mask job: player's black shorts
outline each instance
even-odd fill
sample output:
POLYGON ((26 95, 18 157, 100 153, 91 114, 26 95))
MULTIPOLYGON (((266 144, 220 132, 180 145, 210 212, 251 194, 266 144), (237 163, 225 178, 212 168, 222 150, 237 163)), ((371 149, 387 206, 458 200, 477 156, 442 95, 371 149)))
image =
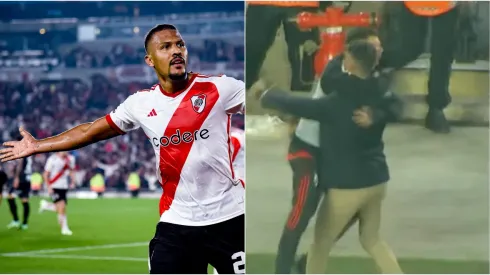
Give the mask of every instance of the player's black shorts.
POLYGON ((11 181, 9 189, 9 194, 17 194, 18 198, 25 199, 29 198, 30 193, 31 189, 31 185, 29 181, 23 181, 19 182, 19 184, 18 188, 14 188, 13 183, 13 181, 11 181))
POLYGON ((155 235, 151 241, 149 247, 149 266, 151 274, 207 274, 208 263, 216 269, 219 274, 245 274, 245 254, 244 250, 245 234, 245 218, 243 214, 232 219, 216 224, 205 226, 186 226, 162 222, 158 223, 155 235))
POLYGON ((51 198, 54 203, 56 203, 60 201, 65 201, 63 202, 67 203, 67 191, 69 190, 63 189, 53 189, 53 193, 51 194, 51 198))

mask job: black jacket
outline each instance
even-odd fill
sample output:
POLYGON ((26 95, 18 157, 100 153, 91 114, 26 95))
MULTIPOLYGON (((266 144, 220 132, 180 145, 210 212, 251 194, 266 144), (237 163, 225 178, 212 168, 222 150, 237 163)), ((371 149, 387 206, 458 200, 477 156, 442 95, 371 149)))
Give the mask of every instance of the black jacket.
POLYGON ((389 181, 389 172, 384 153, 384 145, 382 138, 386 123, 395 120, 400 113, 399 99, 389 92, 382 92, 379 86, 379 81, 374 78, 364 80, 343 73, 338 69, 328 66, 322 80, 322 86, 327 85, 322 89, 328 89, 329 93, 324 98, 312 99, 292 95, 274 88, 270 89, 262 98, 263 107, 276 109, 297 116, 320 121, 321 164, 320 173, 321 185, 326 188, 340 188, 345 189, 366 187, 389 181), (353 111, 363 106, 369 106, 373 111, 373 124, 368 130, 358 126, 352 121, 353 111))

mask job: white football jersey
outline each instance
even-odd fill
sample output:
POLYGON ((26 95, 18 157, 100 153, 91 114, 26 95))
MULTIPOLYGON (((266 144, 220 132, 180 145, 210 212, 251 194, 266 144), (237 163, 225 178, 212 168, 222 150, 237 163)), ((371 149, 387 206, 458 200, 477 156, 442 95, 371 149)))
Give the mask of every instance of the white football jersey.
POLYGON ((232 153, 232 162, 236 177, 241 180, 245 181, 245 135, 244 131, 238 128, 232 127, 231 133, 232 153))
POLYGON ((65 157, 60 157, 57 153, 50 155, 47 161, 44 170, 48 172, 48 182, 47 184, 51 187, 55 189, 69 189, 70 182, 70 178, 69 178, 71 170, 75 169, 75 159, 73 155, 68 155, 65 157))
POLYGON ((244 188, 235 175, 232 164, 232 146, 230 136, 232 114, 228 110, 239 108, 243 111, 245 98, 245 87, 244 82, 226 76, 212 77, 194 74, 190 74, 189 84, 184 90, 170 94, 162 89, 160 85, 154 85, 151 89, 143 90, 131 95, 112 112, 106 116, 108 123, 121 134, 141 127, 153 146, 156 156, 157 175, 163 191, 160 203, 160 221, 183 225, 200 226, 213 224, 228 220, 244 213, 244 188))

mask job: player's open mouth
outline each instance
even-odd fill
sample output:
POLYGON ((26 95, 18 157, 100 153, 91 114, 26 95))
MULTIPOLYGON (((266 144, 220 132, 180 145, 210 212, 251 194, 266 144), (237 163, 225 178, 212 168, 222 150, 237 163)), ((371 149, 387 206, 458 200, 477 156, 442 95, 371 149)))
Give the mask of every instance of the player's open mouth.
POLYGON ((180 58, 176 58, 172 60, 171 59, 170 65, 173 66, 178 67, 176 68, 182 67, 185 63, 184 59, 180 58))

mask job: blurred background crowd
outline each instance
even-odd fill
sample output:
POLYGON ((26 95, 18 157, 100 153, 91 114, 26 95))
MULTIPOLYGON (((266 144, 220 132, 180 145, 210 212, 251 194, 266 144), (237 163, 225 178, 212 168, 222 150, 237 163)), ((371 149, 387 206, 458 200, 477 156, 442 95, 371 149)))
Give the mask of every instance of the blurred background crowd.
MULTIPOLYGON (((131 94, 140 89, 151 87, 157 80, 151 68, 145 65, 143 41, 147 31, 156 24, 167 23, 176 24, 188 45, 190 70, 208 75, 225 74, 243 80, 244 36, 243 2, 223 2, 218 5, 169 1, 163 2, 0 2, 0 126, 0 140, 12 140, 19 126, 23 126, 37 138, 43 138, 60 133, 80 123, 91 121, 108 113, 131 94)), ((72 152, 76 158, 77 170, 77 184, 79 188, 89 187, 89 181, 97 172, 104 175, 106 190, 126 190, 126 182, 129 173, 136 172, 141 176, 141 189, 157 190, 154 152, 142 131, 138 130, 119 137, 72 152)), ((47 155, 41 154, 34 157, 34 171, 42 173, 47 155)), ((234 117, 233 124, 238 127, 243 127, 243 117, 234 117)), ((11 172, 11 165, 6 165, 6 171, 11 172)))

